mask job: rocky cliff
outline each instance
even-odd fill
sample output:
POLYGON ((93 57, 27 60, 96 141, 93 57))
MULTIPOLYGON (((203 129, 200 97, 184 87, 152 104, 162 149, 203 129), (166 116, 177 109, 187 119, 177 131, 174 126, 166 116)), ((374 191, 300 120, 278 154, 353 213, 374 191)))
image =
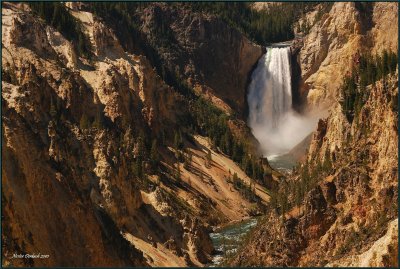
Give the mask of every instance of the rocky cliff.
POLYGON ((343 2, 341 3, 334 3, 328 13, 320 13, 313 11, 307 13, 307 19, 310 23, 311 27, 305 34, 303 38, 303 45, 299 53, 299 62, 301 69, 301 85, 299 90, 301 95, 307 96, 308 109, 324 109, 332 105, 342 78, 351 68, 353 63, 353 55, 364 50, 368 50, 374 53, 380 52, 384 49, 391 51, 397 51, 397 22, 398 18, 397 11, 398 7, 396 3, 369 3, 365 4, 352 2, 343 2))
POLYGON ((184 5, 170 5, 160 2, 145 9, 140 19, 142 32, 146 35, 152 45, 160 54, 167 68, 187 79, 189 83, 211 99, 214 103, 228 111, 233 111, 244 117, 241 112, 245 111, 246 88, 250 72, 255 64, 262 54, 262 47, 251 42, 237 30, 230 27, 220 18, 201 12, 196 12, 184 5), (166 27, 170 32, 172 43, 166 44, 159 41, 158 31, 160 27, 166 27), (162 21, 162 26, 159 18, 169 18, 162 21))
MULTIPOLYGON (((320 171, 315 175, 316 185, 305 196, 300 205, 293 208, 282 216, 273 210, 264 219, 259 227, 253 232, 251 239, 232 261, 233 265, 296 266, 349 266, 395 266, 398 260, 397 253, 398 237, 390 235, 397 223, 398 171, 397 165, 398 135, 397 127, 398 113, 393 104, 398 97, 397 74, 384 83, 381 82, 370 88, 372 94, 362 109, 358 120, 350 124, 342 113, 339 105, 332 110, 328 118, 319 122, 318 129, 313 135, 308 155, 307 169, 320 171), (316 168, 328 158, 332 160, 332 167, 316 168)), ((303 174, 298 175, 287 182, 300 180, 303 174)), ((289 195, 289 200, 294 198, 289 195)))
POLYGON ((355 3, 335 3, 329 13, 324 14, 314 25, 304 39, 304 45, 299 53, 303 82, 303 90, 309 91, 307 99, 311 109, 318 107, 330 107, 327 117, 320 120, 312 136, 306 159, 280 186, 277 196, 277 204, 271 206, 270 210, 250 236, 249 240, 236 256, 229 261, 231 265, 240 266, 392 266, 398 266, 398 238, 393 232, 397 233, 398 211, 398 71, 364 88, 357 86, 357 92, 366 91, 367 96, 354 119, 350 121, 343 110, 341 86, 345 76, 360 63, 353 56, 371 50, 375 53, 380 53, 384 50, 397 50, 397 24, 384 30, 380 25, 386 25, 391 21, 397 21, 397 3, 379 3, 361 6, 355 3), (382 15, 384 9, 390 19, 385 19, 382 15))
POLYGON ((261 47, 251 42, 240 32, 215 15, 193 10, 188 4, 142 3, 129 6, 125 4, 64 3, 56 7, 51 18, 40 7, 35 11, 27 3, 2 3, 2 214, 3 266, 202 266, 208 264, 214 251, 209 234, 216 227, 258 214, 269 205, 270 209, 231 264, 240 265, 296 266, 353 265, 394 266, 397 259, 397 168, 398 106, 397 73, 365 87, 369 94, 356 117, 350 121, 343 112, 339 87, 345 75, 356 63, 354 56, 365 51, 397 50, 397 29, 391 21, 397 20, 397 3, 334 3, 326 12, 308 11, 305 18, 313 25, 304 35, 298 53, 298 71, 301 75, 299 100, 307 100, 310 109, 330 108, 327 118, 321 119, 313 135, 305 162, 283 181, 273 180, 283 176, 270 169, 266 158, 260 163, 264 170, 261 176, 271 182, 254 181, 257 170, 254 138, 243 120, 246 114, 246 86, 251 70, 263 52, 261 47), (38 254, 45 254, 47 258, 14 258, 15 254, 38 254), (266 182, 279 190, 277 195, 265 190, 266 182), (59 21, 73 25, 73 35, 59 21), (233 178, 246 188, 240 190, 233 178), (250 190, 252 197, 244 195, 250 190))
MULTIPOLYGON (((208 262, 213 249, 208 233, 217 225, 249 216, 256 205, 244 197, 228 181, 233 172, 249 184, 251 180, 234 162, 209 143, 205 136, 184 136, 181 142, 186 150, 179 152, 173 144, 173 133, 180 128, 180 120, 191 113, 188 100, 164 81, 147 57, 138 51, 128 48, 112 23, 92 13, 87 5, 68 3, 66 11, 74 18, 90 50, 89 57, 81 54, 76 40, 69 39, 33 12, 28 4, 2 3, 2 43, 4 51, 2 58, 2 142, 3 256, 3 266, 171 266, 202 265, 208 262), (13 259, 14 254, 38 254, 50 255, 45 259, 13 259), (191 160, 190 164, 182 164, 177 156, 182 155, 191 160), (212 160, 207 161, 208 152, 212 160)), ((213 88, 213 98, 230 99, 235 107, 244 106, 235 100, 243 100, 247 74, 261 53, 261 49, 247 41, 240 33, 214 18, 170 10, 163 5, 153 4, 144 14, 143 31, 151 26, 156 17, 152 12, 173 12, 164 16, 177 16, 171 26, 177 36, 177 47, 188 42, 177 58, 171 58, 171 63, 190 71, 188 77, 200 76, 195 85, 202 88, 213 88), (206 53, 213 46, 219 49, 218 56, 206 53), (231 88, 240 94, 235 97, 225 90, 231 88), (232 51, 233 55, 226 54, 225 45, 232 51), (188 59, 194 63, 179 63, 183 59, 188 59), (226 63, 218 62, 226 57, 226 63)), ((256 193, 264 205, 268 196, 258 184, 256 193)))

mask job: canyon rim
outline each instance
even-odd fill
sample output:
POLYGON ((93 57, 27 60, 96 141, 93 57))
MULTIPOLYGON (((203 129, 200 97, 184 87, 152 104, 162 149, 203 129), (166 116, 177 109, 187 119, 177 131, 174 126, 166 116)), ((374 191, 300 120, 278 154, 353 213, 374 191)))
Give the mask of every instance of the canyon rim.
POLYGON ((122 2, 2 2, 2 203, 2 267, 239 267, 398 267, 398 2, 122 2))

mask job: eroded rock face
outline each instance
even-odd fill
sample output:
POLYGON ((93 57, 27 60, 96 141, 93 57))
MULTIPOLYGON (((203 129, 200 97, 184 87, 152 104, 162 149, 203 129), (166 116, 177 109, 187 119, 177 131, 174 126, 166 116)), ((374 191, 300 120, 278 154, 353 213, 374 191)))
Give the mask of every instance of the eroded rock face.
POLYGON ((156 74, 145 58, 126 54, 107 26, 93 18, 83 22, 95 48, 94 66, 82 68, 85 63, 81 57, 77 57, 73 47, 60 33, 17 5, 5 4, 3 10, 3 40, 8 52, 2 59, 4 77, 2 82, 3 142, 2 153, 5 157, 2 167, 3 176, 4 222, 4 265, 29 266, 147 266, 140 251, 126 241, 120 234, 121 230, 135 233, 140 225, 134 217, 140 216, 143 203, 137 182, 129 172, 137 135, 131 131, 133 127, 137 133, 140 129, 150 128, 155 131, 174 124, 179 111, 173 107, 178 104, 180 99, 156 74), (13 253, 35 253, 50 254, 49 259, 31 259, 11 260, 13 253), (103 128, 82 128, 82 114, 86 116, 89 127, 99 114, 104 112, 103 128))
MULTIPOLYGON (((210 229, 205 219, 217 224, 248 214, 246 210, 225 214, 206 190, 191 188, 183 182, 178 183, 169 174, 176 162, 169 145, 159 146, 162 163, 156 170, 148 161, 141 163, 149 173, 145 180, 133 175, 134 165, 143 150, 142 135, 151 140, 156 138, 168 143, 182 118, 189 113, 189 102, 173 88, 163 81, 148 58, 127 49, 120 35, 110 22, 93 15, 86 4, 67 3, 68 10, 81 24, 83 33, 90 44, 91 58, 85 58, 76 51, 76 45, 31 12, 27 4, 4 4, 2 21, 3 41, 6 53, 2 54, 3 156, 3 196, 5 207, 4 265, 21 266, 98 266, 194 265, 200 266, 209 262, 213 248, 209 235, 210 229), (49 253, 51 258, 20 261, 8 259, 13 252, 36 253, 49 253), (175 262, 157 260, 158 254, 166 255, 165 250, 175 262), (149 250, 149 256, 139 250, 149 250)), ((149 5, 148 20, 143 21, 144 32, 151 34, 155 12, 164 12, 162 16, 176 15, 170 25, 177 37, 176 46, 183 46, 174 55, 164 51, 169 63, 178 67, 197 90, 227 111, 242 108, 247 74, 261 54, 261 48, 249 42, 244 36, 215 17, 172 10, 165 5, 149 5)), ((235 121, 235 116, 227 124, 248 141, 249 130, 243 121, 235 121)), ((202 156, 197 156, 201 174, 212 173, 202 165, 202 156)), ((235 202, 249 204, 235 189, 235 202)), ((201 155, 204 146, 197 143, 194 149, 201 155)), ((182 169, 194 181, 196 174, 182 169)), ((228 174, 229 168, 224 168, 223 173, 228 174)), ((233 164, 235 171, 242 171, 233 164)), ((225 188, 224 181, 218 184, 225 188)))
MULTIPOLYGON (((392 234, 398 221, 397 204, 398 170, 397 166, 398 154, 397 108, 398 88, 397 72, 364 89, 370 93, 357 118, 350 122, 346 118, 339 103, 339 86, 346 72, 354 65, 353 56, 357 51, 370 50, 379 53, 384 49, 397 51, 397 24, 390 28, 391 36, 385 33, 377 24, 387 25, 389 20, 383 19, 382 13, 384 9, 392 20, 397 21, 397 3, 368 5, 362 7, 353 3, 335 3, 329 13, 324 15, 311 29, 309 34, 304 38, 304 45, 299 53, 305 91, 309 91, 307 98, 311 109, 324 107, 330 107, 328 117, 320 120, 311 140, 306 163, 309 171, 319 171, 315 176, 317 183, 305 196, 300 206, 286 214, 287 220, 282 220, 282 216, 270 217, 256 229, 250 241, 232 261, 232 265, 299 266, 386 266, 397 266, 398 238, 392 234), (329 157, 333 167, 328 173, 317 169, 329 157), (281 237, 281 234, 291 234, 293 237, 281 237), (302 242, 293 247, 293 240, 302 242), (300 253, 296 256, 286 253, 300 253), (275 240, 280 240, 281 244, 277 244, 275 240), (361 12, 361 8, 368 9, 361 12)), ((299 179, 295 175, 292 180, 299 179)))
MULTIPOLYGON (((59 132, 60 125, 56 130, 49 128, 49 136, 40 132, 40 127, 43 122, 36 122, 32 119, 25 118, 14 108, 10 105, 8 99, 3 99, 3 139, 4 143, 2 153, 5 158, 2 166, 3 178, 4 220, 3 224, 6 230, 3 235, 4 243, 5 257, 12 257, 13 253, 37 253, 50 254, 49 259, 11 260, 6 259, 5 264, 24 266, 50 266, 57 264, 68 266, 84 266, 111 264, 118 266, 126 266, 138 264, 145 264, 142 258, 141 253, 128 245, 123 248, 123 243, 118 232, 113 226, 113 222, 105 222, 99 215, 99 211, 86 194, 93 188, 93 177, 89 170, 84 171, 80 169, 81 161, 67 152, 66 148, 58 143, 67 143, 72 146, 70 150, 84 149, 87 145, 85 141, 80 140, 72 131, 66 131, 69 136, 67 140, 55 141, 55 132, 59 132), (116 242, 120 242, 121 248, 114 249, 109 247, 116 242), (56 250, 61 248, 65 249, 62 253, 56 250), (68 159, 68 166, 59 164, 65 164, 68 159), (49 152, 48 147, 53 150, 49 152)), ((85 152, 81 152, 80 158, 88 157, 85 152)), ((37 110, 28 113, 37 115, 37 110)), ((7 85, 3 83, 3 89, 7 89, 7 85)))
POLYGON ((300 90, 301 94, 307 95, 308 104, 312 106, 324 106, 326 101, 329 106, 333 102, 332 98, 341 82, 341 77, 350 69, 351 56, 356 52, 360 45, 360 24, 358 20, 359 15, 354 3, 346 3, 335 3, 328 14, 324 14, 320 20, 311 28, 310 32, 303 40, 304 45, 299 53, 299 59, 302 72, 303 86, 300 90))
POLYGON ((241 114, 245 109, 246 86, 249 74, 255 64, 262 54, 262 47, 254 44, 235 29, 229 27, 219 18, 212 16, 194 12, 183 6, 173 6, 166 4, 154 4, 145 9, 141 18, 142 24, 142 30, 159 53, 170 70, 185 77, 191 85, 198 85, 198 90, 209 96, 217 106, 228 111, 232 110, 241 114), (168 19, 163 21, 164 26, 170 31, 176 43, 162 44, 156 36, 160 26, 158 19, 161 16, 168 19))
POLYGON ((199 261, 205 264, 210 262, 210 256, 214 250, 212 243, 208 238, 209 238, 208 234, 209 230, 202 225, 199 226, 200 222, 198 218, 192 219, 191 220, 187 214, 181 221, 183 225, 185 233, 183 235, 183 241, 187 241, 187 245, 189 249, 193 250, 194 253, 199 261))
POLYGON ((380 238, 366 251, 358 255, 348 256, 344 258, 334 262, 327 264, 326 267, 344 266, 351 267, 390 267, 398 263, 398 219, 395 219, 388 224, 387 232, 380 238))
POLYGON ((319 122, 318 127, 313 136, 308 154, 308 169, 313 170, 329 155, 333 161, 333 171, 327 176, 319 177, 317 186, 307 193, 299 209, 300 213, 284 222, 277 216, 271 217, 257 228, 252 239, 233 261, 233 265, 249 265, 258 262, 266 266, 278 265, 299 266, 323 266, 369 265, 383 266, 389 263, 393 266, 397 266, 397 237, 392 236, 393 226, 397 219, 397 179, 398 175, 397 164, 397 131, 396 127, 398 115, 392 104, 397 95, 397 74, 387 78, 385 82, 381 81, 367 88, 371 93, 358 118, 350 124, 342 113, 339 106, 332 110, 328 118, 319 122), (275 239, 270 239, 276 231, 285 231, 286 235, 291 233, 288 227, 295 227, 296 233, 291 240, 304 240, 296 248, 292 248, 289 237, 281 239, 284 247, 273 243, 275 239), (301 254, 297 256, 282 255, 278 257, 275 253, 286 253, 286 251, 294 251, 301 254), (264 251, 265 244, 269 247, 264 251))
POLYGON ((302 77, 302 81, 300 91, 300 95, 306 95, 309 109, 323 109, 332 106, 343 76, 350 70, 353 64, 353 57, 356 53, 365 49, 373 53, 380 53, 383 49, 397 51, 397 24, 393 23, 397 21, 397 3, 372 3, 362 6, 359 4, 348 2, 334 3, 329 13, 323 15, 319 21, 315 23, 303 40, 304 44, 299 53, 299 62, 301 67, 302 77))
POLYGON ((295 218, 291 218, 284 220, 272 211, 261 221, 261 225, 263 228, 255 230, 252 235, 253 239, 258 238, 258 240, 253 240, 242 249, 238 253, 231 261, 231 265, 240 266, 290 266, 299 259, 301 250, 306 246, 306 242, 301 233, 299 220, 295 218), (269 238, 271 240, 261 240, 261 239, 269 238))
POLYGON ((398 3, 388 3, 376 2, 373 7, 373 27, 370 34, 373 38, 373 46, 372 53, 380 52, 384 49, 393 51, 397 51, 398 45, 398 40, 395 38, 398 34, 398 24, 395 23, 398 22, 398 3))

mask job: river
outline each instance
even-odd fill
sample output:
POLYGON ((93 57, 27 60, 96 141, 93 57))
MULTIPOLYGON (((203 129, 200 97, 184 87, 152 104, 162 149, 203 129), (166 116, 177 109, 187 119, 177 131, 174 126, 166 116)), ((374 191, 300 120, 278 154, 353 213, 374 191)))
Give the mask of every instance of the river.
MULTIPOLYGON (((243 243, 246 237, 252 229, 257 225, 258 217, 254 217, 243 221, 226 226, 216 232, 209 234, 212 241, 217 254, 213 256, 212 263, 208 266, 212 267, 223 266, 224 259, 233 256, 243 243)), ((271 166, 275 169, 280 171, 284 173, 290 173, 294 165, 296 165, 296 162, 284 155, 282 156, 273 156, 269 157, 269 161, 271 166)))
MULTIPOLYGON (((291 56, 290 47, 286 44, 280 44, 276 46, 268 47, 266 52, 259 60, 256 68, 252 74, 247 97, 249 108, 249 115, 248 124, 251 129, 253 134, 260 143, 263 154, 268 157, 269 162, 272 167, 284 174, 289 174, 296 163, 288 154, 285 154, 307 136, 310 131, 306 119, 297 113, 292 107, 292 94, 290 60, 291 56)), ((223 266, 225 259, 234 255, 244 242, 246 237, 249 233, 257 224, 258 218, 250 218, 250 219, 224 227, 218 231, 210 234, 211 239, 217 253, 214 257, 210 266, 223 266)))
POLYGON ((242 244, 247 234, 256 226, 258 218, 254 217, 235 224, 229 225, 219 230, 218 232, 212 233, 210 235, 212 241, 215 249, 218 253, 213 257, 210 267, 222 266, 223 264, 224 258, 230 257, 235 254, 237 250, 242 244))

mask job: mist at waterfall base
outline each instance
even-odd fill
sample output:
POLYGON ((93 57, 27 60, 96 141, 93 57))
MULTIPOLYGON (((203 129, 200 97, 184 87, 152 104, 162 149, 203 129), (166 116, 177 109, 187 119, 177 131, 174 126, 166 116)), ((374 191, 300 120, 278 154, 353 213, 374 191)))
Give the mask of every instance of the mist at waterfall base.
POLYGON ((263 155, 269 157, 285 154, 304 139, 315 128, 318 117, 309 115, 302 115, 295 111, 292 107, 291 76, 290 67, 290 47, 275 47, 273 48, 267 48, 267 51, 258 62, 257 66, 252 75, 247 98, 249 107, 249 117, 248 122, 253 134, 260 143, 263 155))

